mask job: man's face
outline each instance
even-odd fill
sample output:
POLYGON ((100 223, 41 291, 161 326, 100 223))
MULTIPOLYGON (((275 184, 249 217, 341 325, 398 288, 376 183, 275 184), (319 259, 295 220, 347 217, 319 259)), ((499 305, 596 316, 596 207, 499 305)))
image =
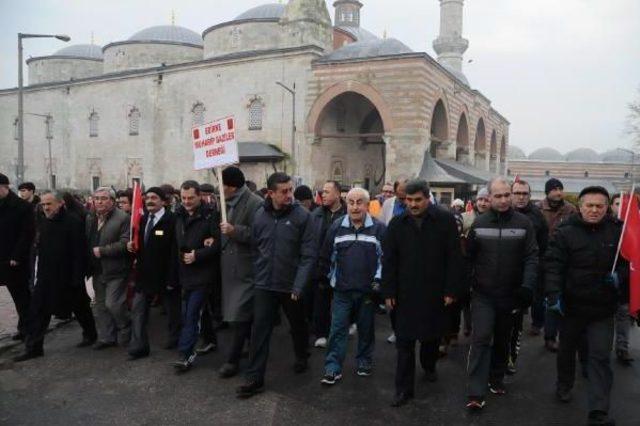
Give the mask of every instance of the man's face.
POLYGON ((425 212, 429 205, 430 199, 421 192, 418 192, 414 194, 405 194, 405 203, 411 215, 418 216, 425 212))
POLYGON ((497 181, 492 184, 490 192, 490 198, 491 208, 496 211, 500 212, 504 212, 508 211, 511 206, 511 190, 509 186, 506 182, 497 181))
POLYGON ((340 192, 338 191, 333 183, 328 182, 323 185, 322 196, 322 202, 323 206, 328 207, 332 206, 337 203, 340 197, 340 192))
POLYGON ((52 194, 44 194, 41 199, 40 204, 44 213, 46 218, 50 218, 57 214, 61 207, 62 207, 63 203, 55 198, 52 194))
POLYGON ((530 200, 530 190, 529 186, 524 184, 518 183, 514 183, 512 190, 512 197, 513 207, 517 209, 523 209, 529 204, 530 200))
POLYGON ((131 209, 132 207, 130 202, 129 201, 128 197, 124 196, 122 196, 117 198, 117 207, 127 213, 131 213, 131 209))
POLYGON ((211 204, 213 195, 213 193, 207 192, 201 192, 201 202, 207 204, 211 204))
POLYGON ((393 187, 392 185, 384 185, 382 189, 382 195, 385 200, 390 198, 393 197, 394 194, 393 187))
POLYGON ((608 202, 608 198, 601 194, 593 193, 595 194, 585 194, 580 201, 580 212, 584 221, 591 224, 596 224, 602 221, 607 212, 608 202))
POLYGON ((480 214, 484 213, 490 209, 491 205, 489 198, 485 197, 478 197, 476 201, 476 208, 480 214))
POLYGON ((268 195, 271 199, 275 208, 278 209, 292 204, 293 200, 293 185, 291 181, 284 183, 278 183, 275 190, 268 190, 268 195))
POLYGON ((19 191, 19 195, 23 200, 30 201, 32 200, 35 192, 28 189, 20 189, 19 191))
POLYGON ((114 208, 115 200, 111 198, 108 192, 104 191, 94 193, 93 198, 96 214, 104 214, 110 211, 114 208))
POLYGON ((3 199, 7 197, 9 193, 9 189, 8 185, 0 185, 0 199, 3 199))
POLYGON ((558 188, 551 190, 547 196, 548 199, 554 201, 559 201, 563 200, 564 194, 562 189, 558 188))
POLYGON ((619 215, 619 214, 621 203, 621 197, 617 197, 612 203, 611 206, 612 212, 617 218, 619 215))
POLYGON ((368 207, 368 203, 365 199, 363 194, 356 192, 357 193, 350 192, 347 196, 347 212, 349 216, 352 223, 360 224, 364 221, 368 207))
POLYGON ((226 200, 232 196, 237 192, 238 188, 230 186, 224 185, 223 186, 223 192, 226 200))
POLYGON ((397 188, 395 192, 395 195, 397 199, 401 202, 406 202, 406 196, 407 198, 406 189, 406 183, 400 183, 397 188))
POLYGON ((195 188, 190 188, 188 189, 181 189, 180 193, 181 197, 182 204, 187 211, 187 212, 192 213, 200 206, 201 202, 201 194, 197 193, 195 188))
POLYGON ((164 202, 155 192, 150 192, 145 195, 145 205, 149 213, 156 213, 164 206, 164 202))

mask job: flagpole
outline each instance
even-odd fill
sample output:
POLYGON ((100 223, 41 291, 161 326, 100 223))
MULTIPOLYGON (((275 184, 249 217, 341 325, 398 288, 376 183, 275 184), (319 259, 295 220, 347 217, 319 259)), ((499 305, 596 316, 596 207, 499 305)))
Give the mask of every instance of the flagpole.
MULTIPOLYGON (((614 273, 619 259, 625 231, 627 226, 627 221, 631 208, 631 197, 635 195, 635 178, 629 194, 629 199, 626 211, 622 229, 613 266, 611 273, 614 273)), ((624 199, 621 194, 621 204, 620 208, 624 207, 623 204, 624 199)))
MULTIPOLYGON (((134 216, 133 211, 132 209, 132 213, 130 216, 130 238, 129 242, 133 242, 133 226, 134 216)), ((132 195, 132 207, 134 207, 133 205, 135 197, 136 191, 136 187, 138 183, 135 179, 134 181, 134 185, 132 195)))
POLYGON ((225 199, 222 176, 222 167, 216 167, 217 175, 218 178, 219 176, 219 180, 220 186, 219 184, 220 200, 221 214, 222 222, 225 223, 227 222, 226 201, 225 199))

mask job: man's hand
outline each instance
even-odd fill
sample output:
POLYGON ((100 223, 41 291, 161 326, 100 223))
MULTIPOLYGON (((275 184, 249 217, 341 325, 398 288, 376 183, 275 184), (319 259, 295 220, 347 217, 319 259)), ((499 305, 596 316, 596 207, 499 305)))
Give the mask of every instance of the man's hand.
POLYGON ((455 304, 455 298, 454 298, 450 296, 445 296, 444 298, 444 302, 445 306, 448 306, 453 304, 454 302, 455 304))
POLYGON ((300 295, 298 293, 292 292, 291 295, 291 300, 295 301, 299 301, 300 299, 300 295))
POLYGON ((229 236, 233 235, 235 231, 235 227, 227 222, 222 222, 220 225, 220 229, 222 234, 228 236, 229 236))
POLYGON ((194 263, 196 259, 195 253, 195 249, 190 252, 184 253, 183 257, 184 261, 185 264, 189 265, 194 263))
POLYGON ((132 241, 128 241, 130 242, 127 242, 127 246, 126 246, 128 251, 132 253, 135 253, 136 251, 134 245, 132 241))
POLYGON ((18 261, 14 260, 10 260, 9 263, 9 264, 11 267, 15 267, 19 265, 20 263, 18 261))
POLYGON ((93 249, 93 253, 96 258, 101 258, 100 247, 94 247, 93 249))
POLYGON ((206 247, 210 247, 214 244, 215 240, 213 237, 210 237, 205 240, 204 241, 204 246, 206 247))
POLYGON ((387 298, 386 300, 385 298, 385 303, 388 310, 392 310, 395 309, 396 305, 396 299, 394 298, 387 298))

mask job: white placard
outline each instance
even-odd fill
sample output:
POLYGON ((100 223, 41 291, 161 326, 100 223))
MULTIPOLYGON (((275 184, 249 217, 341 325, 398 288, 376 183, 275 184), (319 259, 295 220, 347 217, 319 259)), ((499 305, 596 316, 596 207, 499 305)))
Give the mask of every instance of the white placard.
POLYGON ((197 127, 192 128, 192 144, 194 156, 194 169, 199 170, 225 166, 238 163, 239 161, 238 147, 235 135, 235 120, 233 116, 229 116, 197 127))

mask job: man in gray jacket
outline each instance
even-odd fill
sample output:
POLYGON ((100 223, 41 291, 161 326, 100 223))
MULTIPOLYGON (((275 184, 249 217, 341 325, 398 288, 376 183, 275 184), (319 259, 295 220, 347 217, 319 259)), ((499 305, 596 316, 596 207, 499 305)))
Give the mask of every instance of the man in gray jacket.
POLYGON ((130 319, 128 309, 126 305, 126 281, 131 265, 131 261, 126 246, 130 238, 130 217, 127 213, 115 208, 116 195, 113 189, 106 187, 101 187, 94 192, 93 197, 96 212, 88 216, 86 223, 86 232, 89 250, 89 268, 88 275, 93 277, 93 285, 95 293, 95 303, 92 310, 97 323, 98 339, 93 349, 99 350, 116 345, 127 345, 130 339, 130 319))

